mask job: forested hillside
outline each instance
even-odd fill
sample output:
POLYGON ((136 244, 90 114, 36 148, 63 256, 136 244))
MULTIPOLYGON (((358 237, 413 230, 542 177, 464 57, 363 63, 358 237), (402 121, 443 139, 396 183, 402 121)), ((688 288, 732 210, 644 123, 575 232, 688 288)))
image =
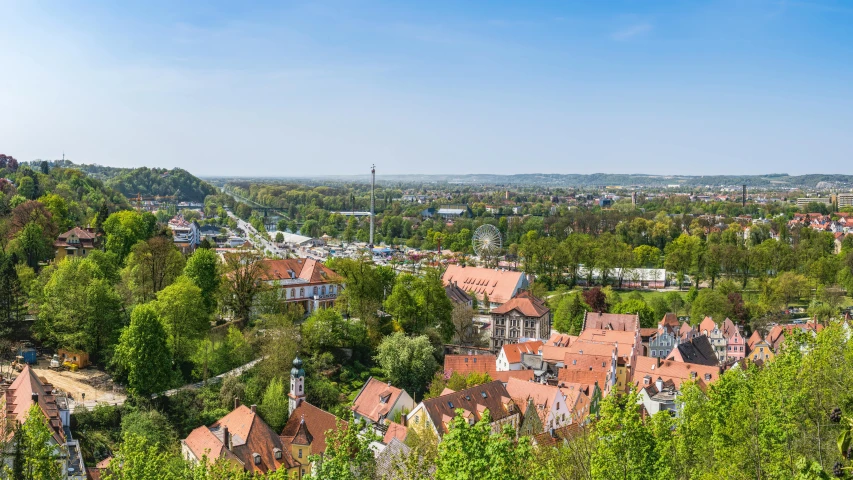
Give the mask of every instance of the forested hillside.
MULTIPOLYGON (((67 160, 47 162, 50 167, 61 167, 78 169, 92 177, 105 181, 106 185, 115 189, 129 198, 133 198, 138 195, 145 196, 175 196, 178 201, 189 201, 202 202, 206 196, 217 193, 215 187, 200 179, 185 170, 179 168, 171 169, 142 167, 133 169, 103 166, 99 165, 75 164, 67 160)), ((41 162, 33 162, 35 166, 41 162)))

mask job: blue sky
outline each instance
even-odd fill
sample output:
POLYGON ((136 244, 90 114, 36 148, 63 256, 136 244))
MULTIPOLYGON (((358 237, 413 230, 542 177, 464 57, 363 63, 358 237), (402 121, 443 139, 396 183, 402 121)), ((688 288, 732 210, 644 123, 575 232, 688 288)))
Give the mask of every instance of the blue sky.
POLYGON ((0 151, 24 160, 67 157, 75 161, 108 165, 182 167, 200 175, 297 175, 365 173, 375 161, 379 173, 652 173, 656 174, 853 173, 853 2, 826 0, 476 2, 472 1, 210 2, 23 2, 0 0, 0 151))

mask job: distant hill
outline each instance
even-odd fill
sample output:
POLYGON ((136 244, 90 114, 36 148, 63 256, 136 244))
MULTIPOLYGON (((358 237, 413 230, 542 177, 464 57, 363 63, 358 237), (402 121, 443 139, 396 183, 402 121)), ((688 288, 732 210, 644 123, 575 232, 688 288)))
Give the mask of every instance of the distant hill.
POLYGON ((103 180, 107 186, 114 188, 130 199, 138 194, 144 196, 175 196, 180 201, 203 201, 206 196, 217 193, 215 187, 184 170, 179 168, 171 169, 141 167, 132 169, 81 164, 75 164, 69 161, 55 161, 51 165, 75 168, 83 171, 93 177, 103 180))
MULTIPOLYGON (((519 185, 565 187, 622 186, 661 187, 676 185, 683 187, 726 186, 735 186, 746 185, 751 188, 850 188, 853 184, 853 175, 813 174, 794 176, 786 174, 698 176, 678 175, 616 174, 597 173, 595 174, 527 174, 505 175, 483 174, 445 175, 377 175, 377 181, 409 183, 442 183, 484 185, 519 185)), ((301 177, 316 180, 360 182, 369 180, 369 175, 353 175, 351 176, 323 176, 301 177)), ((252 177, 239 179, 264 183, 263 180, 297 180, 297 178, 252 177)), ((211 182, 218 184, 237 179, 233 177, 210 177, 211 182)))

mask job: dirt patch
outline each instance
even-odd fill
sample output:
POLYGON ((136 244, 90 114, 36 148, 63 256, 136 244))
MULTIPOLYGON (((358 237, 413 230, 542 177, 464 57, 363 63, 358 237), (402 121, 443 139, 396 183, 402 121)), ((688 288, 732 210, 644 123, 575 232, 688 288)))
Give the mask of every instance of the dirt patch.
POLYGON ((77 403, 81 403, 90 408, 99 403, 122 404, 126 397, 122 388, 114 383, 108 374, 95 368, 90 367, 74 372, 67 370, 53 370, 49 368, 49 360, 39 358, 38 364, 32 367, 37 376, 42 377, 56 389, 67 393, 69 397, 77 403))

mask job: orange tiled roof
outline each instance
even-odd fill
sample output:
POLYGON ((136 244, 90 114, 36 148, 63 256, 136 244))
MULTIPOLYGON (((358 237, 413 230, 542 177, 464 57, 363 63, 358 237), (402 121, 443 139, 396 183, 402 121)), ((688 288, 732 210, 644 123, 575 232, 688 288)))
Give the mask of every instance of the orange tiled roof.
MULTIPOLYGON (((52 393, 54 387, 36 375, 29 365, 25 365, 23 369, 4 393, 5 403, 3 412, 4 420, 13 426, 16 421, 23 424, 26 420, 33 402, 33 396, 38 394, 37 401, 44 415, 48 420, 54 440, 60 444, 65 444, 65 435, 56 400, 52 393)), ((3 428, 4 437, 8 438, 12 432, 3 428)))
POLYGON ((491 313, 501 315, 506 314, 514 310, 516 310, 526 317, 533 317, 538 318, 547 314, 549 310, 542 301, 526 291, 521 291, 514 297, 500 306, 492 310, 491 313))
POLYGON ((657 358, 638 356, 633 371, 632 381, 635 385, 642 386, 644 382, 644 377, 648 375, 651 379, 651 384, 659 377, 666 381, 671 379, 678 389, 683 381, 694 380, 701 380, 706 383, 714 382, 719 376, 720 371, 719 367, 678 362, 670 360, 665 360, 659 363, 657 358), (710 376, 710 380, 706 380, 706 374, 710 376))
POLYGON ((637 331, 640 327, 639 316, 635 314, 617 314, 593 312, 586 312, 584 318, 584 330, 589 329, 603 329, 619 331, 637 331))
POLYGON ((497 371, 496 366, 496 356, 489 354, 485 355, 446 355, 444 361, 444 371, 447 376, 455 372, 463 375, 467 375, 473 372, 482 373, 487 373, 492 380, 500 380, 505 383, 511 378, 517 378, 525 380, 529 380, 534 378, 534 372, 530 370, 497 371))
POLYGON ((545 345, 550 346, 566 347, 576 340, 579 337, 570 335, 558 333, 554 333, 545 343, 545 345))
POLYGON ((402 394, 402 390, 393 386, 388 383, 377 380, 376 378, 370 377, 361 390, 358 395, 353 401, 352 410, 360 415, 369 419, 374 423, 378 423, 386 417, 402 394))
POLYGON ((514 344, 509 344, 503 345, 502 349, 507 359, 507 362, 511 364, 521 362, 521 353, 527 353, 538 354, 540 348, 544 342, 537 340, 534 341, 531 341, 514 344))
POLYGON ((583 389, 590 388, 597 383, 600 389, 604 392, 607 382, 607 373, 600 371, 586 371, 561 368, 558 372, 558 380, 561 384, 566 383, 573 383, 580 384, 583 389))
POLYGON ((383 438, 383 443, 389 444, 391 440, 395 438, 403 442, 406 440, 407 434, 407 427, 401 424, 394 422, 390 422, 383 438))
MULTIPOLYGON (((281 436, 284 440, 289 442, 298 432, 301 420, 305 419, 305 425, 311 435, 313 440, 311 444, 311 453, 319 455, 324 453, 326 449, 326 432, 337 428, 337 420, 335 416, 327 412, 304 401, 303 401, 291 412, 287 423, 282 431, 281 436)), ((342 426, 346 427, 346 422, 341 422, 342 426)))
POLYGON ((266 281, 300 279, 310 284, 332 283, 338 280, 339 276, 333 271, 320 262, 309 258, 298 258, 296 259, 266 259, 263 261, 265 269, 262 274, 262 279, 266 281))
POLYGON ((488 295, 491 302, 502 304, 510 300, 518 287, 522 287, 523 273, 510 271, 473 267, 465 267, 457 265, 449 265, 442 276, 444 285, 454 282, 461 288, 467 292, 473 291, 481 300, 484 294, 488 295))
POLYGON ((571 370, 591 371, 610 372, 613 366, 613 358, 608 355, 579 354, 567 353, 564 358, 564 368, 571 370))

